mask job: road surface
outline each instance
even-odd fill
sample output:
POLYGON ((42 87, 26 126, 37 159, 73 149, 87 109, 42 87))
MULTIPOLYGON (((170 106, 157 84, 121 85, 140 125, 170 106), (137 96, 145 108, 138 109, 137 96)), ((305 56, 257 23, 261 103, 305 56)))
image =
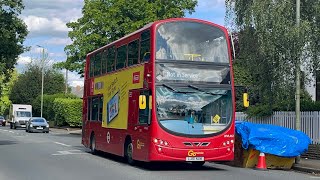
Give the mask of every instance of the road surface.
POLYGON ((18 130, 12 130, 7 127, 0 127, 0 180, 70 180, 89 180, 94 179, 115 180, 120 179, 145 180, 169 180, 173 179, 190 180, 283 180, 297 180, 320 179, 316 176, 290 171, 273 170, 265 171, 260 171, 249 169, 231 167, 226 165, 211 163, 206 163, 204 167, 199 168, 195 168, 188 164, 184 163, 162 163, 140 164, 134 167, 130 166, 123 162, 123 159, 115 156, 100 153, 100 155, 91 155, 88 150, 81 145, 81 136, 68 134, 62 131, 58 132, 50 132, 49 134, 39 133, 26 133, 24 129, 18 130))

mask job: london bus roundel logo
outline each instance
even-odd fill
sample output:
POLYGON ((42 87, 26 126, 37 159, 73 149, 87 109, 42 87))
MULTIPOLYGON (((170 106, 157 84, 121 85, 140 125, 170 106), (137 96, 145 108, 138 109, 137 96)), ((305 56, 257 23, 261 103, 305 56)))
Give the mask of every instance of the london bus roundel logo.
POLYGON ((107 143, 110 143, 110 132, 108 132, 107 135, 107 143))

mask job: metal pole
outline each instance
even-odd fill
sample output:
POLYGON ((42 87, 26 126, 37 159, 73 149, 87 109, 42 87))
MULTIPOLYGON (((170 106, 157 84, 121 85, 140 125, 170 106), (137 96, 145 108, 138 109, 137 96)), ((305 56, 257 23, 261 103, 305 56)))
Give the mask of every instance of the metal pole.
MULTIPOLYGON (((300 131, 301 130, 301 126, 300 109, 300 85, 301 87, 300 83, 301 79, 300 64, 300 57, 295 57, 297 58, 296 69, 296 110, 296 130, 300 131)), ((300 0, 296 0, 296 25, 298 29, 300 25, 300 0)), ((300 161, 300 156, 297 156, 295 159, 295 163, 298 164, 300 161)))
POLYGON ((43 117, 43 96, 44 82, 44 48, 41 49, 43 49, 42 52, 42 77, 41 92, 41 117, 43 117))
MULTIPOLYGON (((297 58, 296 69, 296 110, 296 130, 301 130, 301 126, 300 109, 300 85, 301 87, 300 83, 301 79, 300 66, 300 57, 295 57, 297 58)), ((296 26, 299 27, 300 25, 300 0, 296 0, 296 26)))
POLYGON ((69 93, 68 92, 68 69, 66 69, 66 74, 65 87, 65 94, 69 93))

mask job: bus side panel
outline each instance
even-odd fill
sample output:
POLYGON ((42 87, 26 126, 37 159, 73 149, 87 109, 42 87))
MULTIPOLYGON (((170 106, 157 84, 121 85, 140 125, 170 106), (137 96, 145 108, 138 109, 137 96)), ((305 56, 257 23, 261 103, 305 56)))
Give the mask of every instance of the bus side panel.
POLYGON ((126 132, 127 131, 118 129, 106 128, 100 127, 102 131, 101 136, 101 140, 103 140, 99 142, 99 150, 110 153, 115 155, 122 156, 123 156, 124 148, 123 148, 126 132))

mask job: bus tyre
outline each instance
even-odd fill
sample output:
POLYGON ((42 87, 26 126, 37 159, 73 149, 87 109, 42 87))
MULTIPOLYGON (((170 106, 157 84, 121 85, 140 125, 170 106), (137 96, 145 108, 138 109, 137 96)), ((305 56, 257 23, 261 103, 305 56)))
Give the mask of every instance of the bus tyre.
POLYGON ((133 145, 131 141, 127 141, 129 142, 126 142, 125 151, 125 157, 128 163, 128 164, 133 165, 135 164, 135 161, 133 159, 133 145))
POLYGON ((196 161, 192 162, 192 165, 195 167, 200 167, 204 165, 205 163, 205 161, 196 161))
POLYGON ((90 151, 92 154, 96 154, 97 153, 96 146, 96 142, 94 134, 92 134, 90 140, 90 151))

